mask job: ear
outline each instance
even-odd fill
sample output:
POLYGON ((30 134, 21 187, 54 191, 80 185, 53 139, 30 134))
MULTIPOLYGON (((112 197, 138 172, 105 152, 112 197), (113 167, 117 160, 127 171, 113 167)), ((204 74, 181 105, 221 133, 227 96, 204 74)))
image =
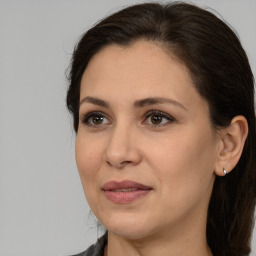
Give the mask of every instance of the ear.
POLYGON ((224 169, 228 174, 235 167, 239 160, 241 156, 248 133, 248 125, 247 121, 245 117, 240 115, 233 118, 229 126, 225 128, 220 131, 220 141, 218 151, 217 159, 215 169, 215 174, 219 176, 225 176, 224 169))

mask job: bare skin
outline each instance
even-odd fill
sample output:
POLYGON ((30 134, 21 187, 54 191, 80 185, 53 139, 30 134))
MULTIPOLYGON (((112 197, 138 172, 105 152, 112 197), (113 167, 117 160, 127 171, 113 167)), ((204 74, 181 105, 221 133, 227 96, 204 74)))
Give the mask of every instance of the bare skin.
POLYGON ((243 117, 237 117, 230 128, 217 132, 213 129, 209 116, 208 104, 196 91, 187 68, 155 43, 141 40, 127 47, 111 45, 103 49, 92 58, 82 77, 80 99, 81 103, 79 113, 80 120, 76 143, 76 161, 86 197, 93 212, 108 231, 108 245, 105 249, 105 256, 149 256, 153 255, 164 256, 170 255, 181 256, 212 256, 206 240, 206 229, 207 211, 215 175, 221 175, 224 167, 229 171, 234 167, 239 158, 247 132, 246 122, 243 117), (120 182, 129 180, 148 187, 148 192, 134 199, 131 192, 125 192, 128 196, 115 196, 125 191, 112 191, 110 198, 104 189, 106 184, 113 181, 120 182))

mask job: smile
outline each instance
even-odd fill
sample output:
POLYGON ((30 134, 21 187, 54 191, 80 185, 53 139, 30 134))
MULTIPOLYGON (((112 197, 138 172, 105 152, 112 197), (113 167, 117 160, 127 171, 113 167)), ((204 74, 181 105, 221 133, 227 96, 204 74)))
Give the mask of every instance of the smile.
POLYGON ((128 192, 135 191, 138 189, 136 188, 130 188, 126 189, 120 189, 112 190, 112 192, 128 192))
POLYGON ((123 204, 130 203, 136 200, 137 199, 147 195, 151 190, 152 192, 152 188, 139 183, 132 181, 126 180, 121 182, 113 181, 104 184, 103 188, 102 188, 107 199, 112 202, 116 204, 123 204))

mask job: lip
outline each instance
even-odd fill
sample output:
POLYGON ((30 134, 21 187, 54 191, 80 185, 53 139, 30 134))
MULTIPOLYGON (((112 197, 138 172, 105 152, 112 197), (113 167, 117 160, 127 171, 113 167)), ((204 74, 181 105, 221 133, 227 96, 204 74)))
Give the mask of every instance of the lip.
POLYGON ((147 195, 151 190, 152 192, 152 187, 147 186, 130 180, 125 180, 120 182, 116 181, 112 181, 108 182, 103 185, 102 189, 107 199, 112 202, 116 204, 123 204, 130 203, 142 197, 147 195), (121 190, 126 190, 124 191, 119 191, 121 190))

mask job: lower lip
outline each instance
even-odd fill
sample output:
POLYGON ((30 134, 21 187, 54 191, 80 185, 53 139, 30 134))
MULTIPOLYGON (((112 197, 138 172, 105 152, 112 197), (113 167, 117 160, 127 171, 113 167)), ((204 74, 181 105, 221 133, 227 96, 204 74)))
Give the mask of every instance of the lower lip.
POLYGON ((148 194, 151 190, 134 190, 136 191, 124 192, 104 191, 106 198, 112 202, 118 204, 124 204, 132 202, 139 198, 144 196, 148 194))

